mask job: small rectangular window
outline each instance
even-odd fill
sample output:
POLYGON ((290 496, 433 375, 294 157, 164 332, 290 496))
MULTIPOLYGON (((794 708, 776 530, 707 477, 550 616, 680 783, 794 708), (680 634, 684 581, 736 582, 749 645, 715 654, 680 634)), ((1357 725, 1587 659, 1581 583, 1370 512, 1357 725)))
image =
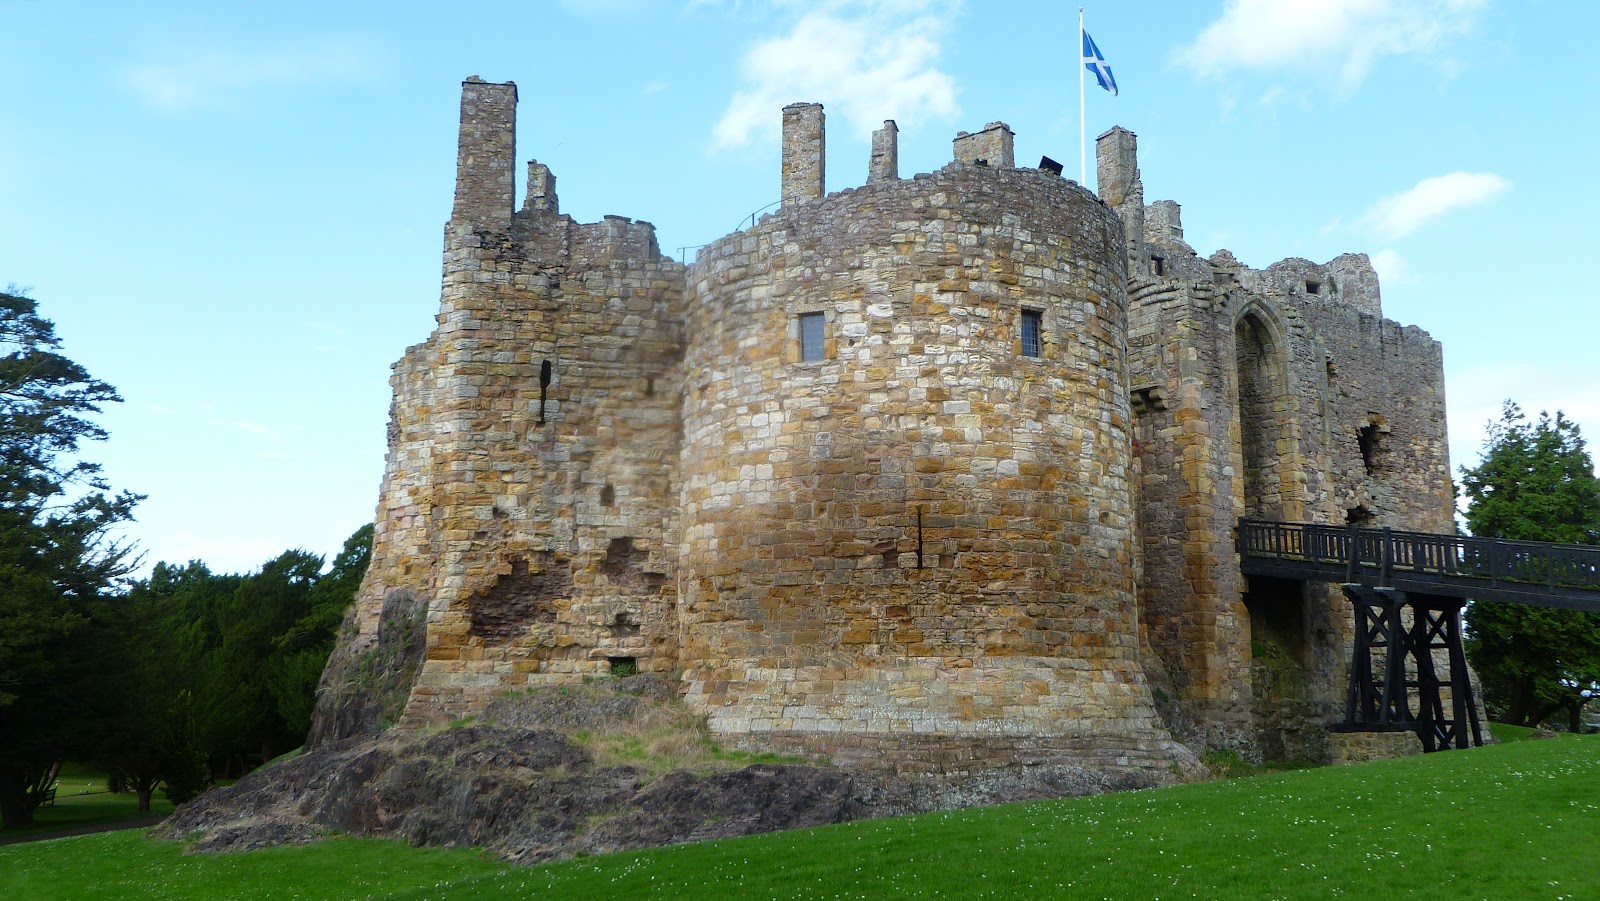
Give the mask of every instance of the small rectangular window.
POLYGON ((1041 356, 1042 342, 1042 312, 1030 310, 1023 310, 1021 324, 1022 352, 1024 356, 1037 358, 1041 356))
POLYGON ((819 361, 825 359, 825 323, 824 314, 820 312, 800 314, 799 321, 800 356, 801 361, 819 361))

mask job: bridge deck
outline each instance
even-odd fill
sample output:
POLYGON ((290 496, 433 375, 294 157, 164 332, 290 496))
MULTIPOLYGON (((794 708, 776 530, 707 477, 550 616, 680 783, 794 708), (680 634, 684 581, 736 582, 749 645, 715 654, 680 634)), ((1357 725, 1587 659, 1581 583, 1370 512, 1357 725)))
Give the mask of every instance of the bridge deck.
POLYGON ((1600 613, 1600 547, 1478 538, 1441 534, 1344 526, 1240 520, 1237 543, 1244 573, 1398 589, 1409 593, 1489 601, 1517 602, 1600 613))

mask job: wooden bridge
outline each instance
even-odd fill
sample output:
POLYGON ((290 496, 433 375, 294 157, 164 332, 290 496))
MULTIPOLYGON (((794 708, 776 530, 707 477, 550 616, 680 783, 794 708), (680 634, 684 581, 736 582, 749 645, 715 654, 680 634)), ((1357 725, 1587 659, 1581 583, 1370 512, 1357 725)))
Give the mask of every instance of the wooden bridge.
POLYGON ((1345 722, 1333 728, 1344 731, 1416 731, 1427 752, 1483 744, 1462 643, 1461 612, 1467 602, 1510 602, 1600 612, 1600 547, 1499 540, 1378 528, 1241 520, 1236 536, 1244 574, 1340 584, 1355 609, 1355 630, 1345 722))

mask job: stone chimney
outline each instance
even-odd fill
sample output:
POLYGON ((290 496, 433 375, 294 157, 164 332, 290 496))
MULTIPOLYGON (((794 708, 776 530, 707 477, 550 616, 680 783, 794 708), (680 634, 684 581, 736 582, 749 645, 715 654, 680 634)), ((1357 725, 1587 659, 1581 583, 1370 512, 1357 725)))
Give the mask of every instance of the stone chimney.
POLYGON ((781 200, 784 207, 796 202, 820 198, 825 194, 825 122, 822 104, 816 103, 796 103, 783 107, 782 144, 781 200))
POLYGON ((898 128, 894 120, 885 120, 883 128, 873 132, 867 184, 898 180, 898 151, 897 142, 898 128))
POLYGON ((1363 312, 1381 318, 1382 310, 1379 278, 1366 253, 1343 254, 1328 263, 1326 268, 1330 271, 1336 283, 1336 289, 1344 302, 1363 312))
POLYGON ((1185 241, 1181 221, 1181 206, 1177 202, 1169 200, 1161 200, 1148 205, 1145 210, 1147 237, 1157 238, 1164 242, 1179 243, 1185 241))
POLYGON ((975 134, 960 132, 954 140, 954 159, 960 162, 984 165, 994 168, 1014 168, 1014 134, 1004 122, 988 123, 983 130, 975 134))
POLYGON ((514 198, 515 123, 517 91, 514 83, 488 83, 473 75, 462 86, 456 187, 451 225, 470 225, 497 231, 509 230, 514 198))

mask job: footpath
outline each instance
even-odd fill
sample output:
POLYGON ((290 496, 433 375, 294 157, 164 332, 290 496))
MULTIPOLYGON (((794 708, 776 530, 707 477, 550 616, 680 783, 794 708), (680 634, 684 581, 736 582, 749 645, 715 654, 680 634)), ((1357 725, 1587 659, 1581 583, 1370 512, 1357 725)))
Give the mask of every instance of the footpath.
POLYGON ((126 829, 146 829, 163 821, 167 815, 149 815, 128 819, 57 830, 21 833, 8 835, 0 831, 0 846, 47 840, 126 829))

